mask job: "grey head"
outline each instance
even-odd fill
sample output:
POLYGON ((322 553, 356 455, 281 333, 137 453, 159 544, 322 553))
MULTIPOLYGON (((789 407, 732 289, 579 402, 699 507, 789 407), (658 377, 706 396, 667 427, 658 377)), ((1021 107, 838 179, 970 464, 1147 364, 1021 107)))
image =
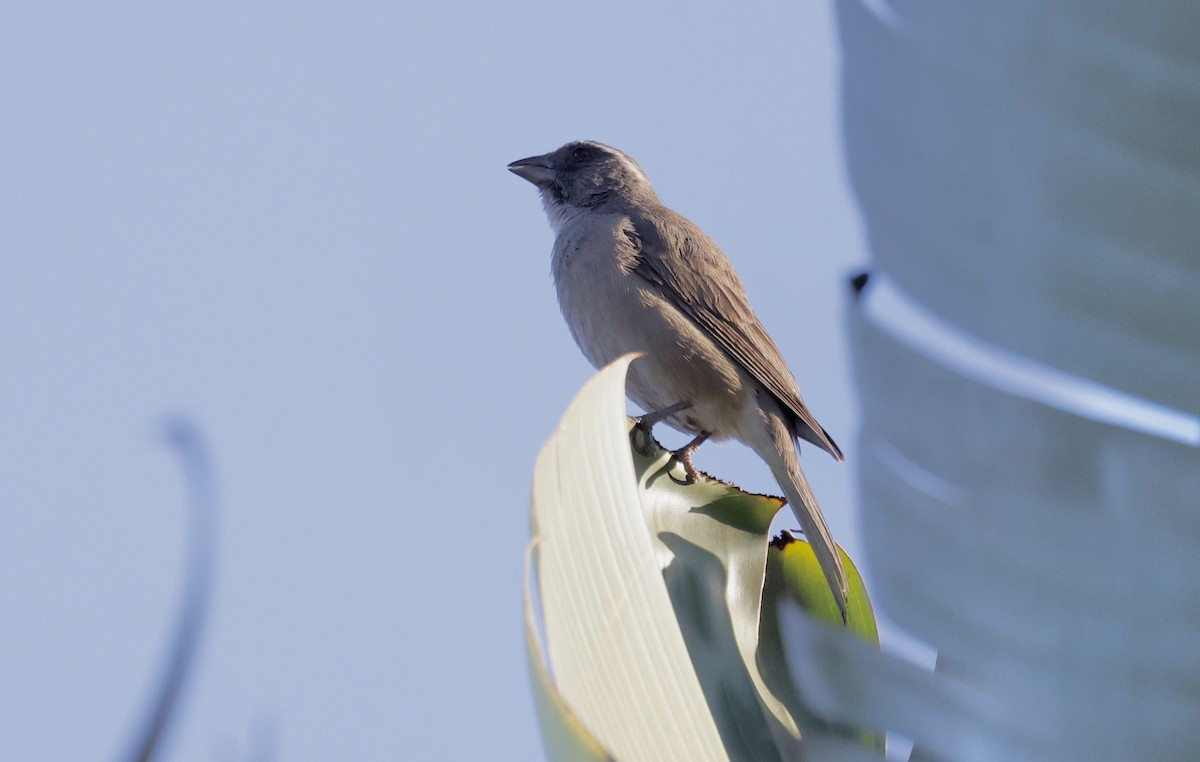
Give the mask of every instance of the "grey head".
POLYGON ((595 141, 583 140, 568 143, 549 153, 517 160, 507 166, 510 171, 535 185, 540 191, 545 209, 553 227, 557 229, 567 220, 581 212, 591 210, 599 212, 614 211, 639 203, 660 203, 642 168, 631 157, 616 149, 595 141))

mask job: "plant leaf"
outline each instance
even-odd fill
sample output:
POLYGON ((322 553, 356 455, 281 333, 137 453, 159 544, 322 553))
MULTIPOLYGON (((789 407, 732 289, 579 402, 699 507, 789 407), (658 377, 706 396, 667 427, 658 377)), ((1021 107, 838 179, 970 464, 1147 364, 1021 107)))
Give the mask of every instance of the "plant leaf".
POLYGON ((847 621, 843 623, 840 611, 810 545, 787 531, 772 541, 767 560, 767 577, 763 595, 763 613, 760 633, 759 658, 763 673, 773 691, 781 697, 806 731, 806 735, 837 736, 858 739, 866 748, 882 753, 885 745, 885 734, 832 723, 817 715, 803 702, 792 677, 798 673, 789 666, 780 625, 780 617, 803 617, 833 640, 846 640, 838 630, 845 628, 873 646, 878 647, 878 630, 869 598, 859 571, 848 555, 839 547, 848 582, 847 621))
POLYGON ((586 728, 619 760, 729 760, 707 704, 670 602, 643 515, 632 463, 624 408, 626 371, 634 356, 625 356, 595 375, 573 401, 557 431, 539 455, 534 475, 532 517, 538 556, 537 572, 547 643, 555 686, 586 728))
MULTIPOLYGON (((823 577, 805 542, 768 551, 768 531, 783 499, 751 494, 702 474, 694 483, 684 485, 682 467, 624 416, 625 376, 632 357, 625 357, 598 373, 581 391, 537 460, 533 492, 533 545, 553 681, 545 675, 527 588, 526 606, 535 688, 550 697, 538 696, 549 750, 565 735, 593 736, 591 755, 608 752, 621 761, 671 759, 785 760, 801 756, 801 730, 831 728, 796 701, 775 627, 772 643, 777 676, 763 674, 760 614, 769 552, 780 559, 777 587, 822 615, 842 621, 823 577)), ((873 616, 857 569, 845 558, 851 577, 851 624, 866 637, 876 638, 873 616)), ((839 735, 856 738, 855 731, 839 731, 839 735)), ((773 598, 768 623, 775 623, 773 598)))
POLYGON ((530 675, 547 759, 569 762, 604 762, 612 759, 572 712, 551 680, 545 657, 545 651, 538 634, 531 585, 531 575, 536 574, 537 546, 532 544, 527 555, 524 604, 527 652, 530 675))

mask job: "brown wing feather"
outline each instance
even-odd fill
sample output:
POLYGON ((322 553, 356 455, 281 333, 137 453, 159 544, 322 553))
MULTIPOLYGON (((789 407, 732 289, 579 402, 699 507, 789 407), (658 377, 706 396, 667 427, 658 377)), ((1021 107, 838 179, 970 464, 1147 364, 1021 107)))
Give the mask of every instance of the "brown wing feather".
POLYGON ((743 285, 726 256, 697 226, 671 210, 660 207, 653 215, 638 215, 631 219, 633 229, 627 233, 640 250, 634 272, 659 287, 668 299, 715 339, 721 347, 767 389, 796 417, 796 434, 827 451, 839 460, 843 459, 840 449, 815 419, 802 400, 796 383, 781 354, 751 309, 743 285), (715 274, 706 278, 701 272, 715 274))

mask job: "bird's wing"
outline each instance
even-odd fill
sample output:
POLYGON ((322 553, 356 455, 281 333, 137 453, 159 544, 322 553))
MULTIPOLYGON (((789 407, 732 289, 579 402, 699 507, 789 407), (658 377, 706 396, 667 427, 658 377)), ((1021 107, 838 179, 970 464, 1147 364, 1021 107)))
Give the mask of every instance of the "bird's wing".
POLYGON ((661 289, 666 298, 716 340, 723 349, 781 402, 797 418, 797 434, 827 451, 839 460, 843 459, 840 449, 815 419, 802 400, 797 384, 780 352, 751 309, 744 287, 726 256, 699 228, 682 216, 661 207, 652 215, 631 215, 625 234, 639 251, 632 272, 661 289))

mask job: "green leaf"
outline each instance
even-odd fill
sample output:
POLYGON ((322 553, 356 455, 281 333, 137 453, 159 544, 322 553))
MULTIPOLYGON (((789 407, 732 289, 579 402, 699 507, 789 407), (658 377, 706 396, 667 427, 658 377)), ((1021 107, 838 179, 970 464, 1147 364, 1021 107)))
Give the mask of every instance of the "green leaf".
POLYGON ((537 548, 532 546, 528 555, 526 572, 525 619, 527 652, 531 681, 547 759, 568 762, 606 762, 612 759, 570 709, 552 682, 546 662, 544 649, 539 637, 529 581, 531 573, 535 573, 537 548))
MULTIPOLYGON (((682 468, 655 442, 646 440, 624 415, 625 377, 632 355, 603 369, 582 389, 538 458, 532 499, 533 551, 551 669, 542 665, 527 584, 526 603, 533 675, 548 750, 559 748, 561 736, 574 738, 561 758, 595 759, 606 753, 619 760, 781 760, 797 758, 805 723, 826 727, 805 713, 784 670, 769 680, 760 667, 760 627, 771 521, 784 502, 780 498, 754 495, 703 475, 693 484, 681 484, 682 468)), ((864 591, 850 621, 874 623, 864 591)), ((807 571, 801 567, 795 577, 812 600, 807 571)), ((855 570, 851 596, 863 588, 855 570)))
POLYGON ((728 760, 673 611, 651 536, 647 531, 638 484, 634 479, 624 407, 626 370, 633 357, 629 355, 600 372, 581 390, 537 460, 533 482, 532 519, 537 555, 537 579, 554 688, 581 723, 617 759, 626 762, 641 760, 728 760))
POLYGON ((811 546, 787 531, 773 540, 768 554, 759 654, 760 665, 771 688, 784 702, 809 734, 855 738, 868 748, 883 753, 885 745, 885 734, 830 723, 816 715, 802 701, 796 686, 790 678, 795 673, 788 665, 779 624, 779 606, 786 601, 792 602, 814 620, 839 629, 845 628, 870 644, 878 646, 878 631, 872 607, 860 573, 848 555, 839 547, 848 582, 847 617, 845 624, 811 546))
MULTIPOLYGON (((804 540, 785 531, 771 543, 771 550, 768 556, 768 577, 778 576, 781 592, 785 592, 807 612, 819 620, 838 627, 843 624, 841 615, 811 546, 804 540)), ((848 587, 846 627, 852 632, 867 641, 878 645, 879 639, 875 617, 864 582, 856 566, 840 545, 838 549, 846 572, 848 587)))

